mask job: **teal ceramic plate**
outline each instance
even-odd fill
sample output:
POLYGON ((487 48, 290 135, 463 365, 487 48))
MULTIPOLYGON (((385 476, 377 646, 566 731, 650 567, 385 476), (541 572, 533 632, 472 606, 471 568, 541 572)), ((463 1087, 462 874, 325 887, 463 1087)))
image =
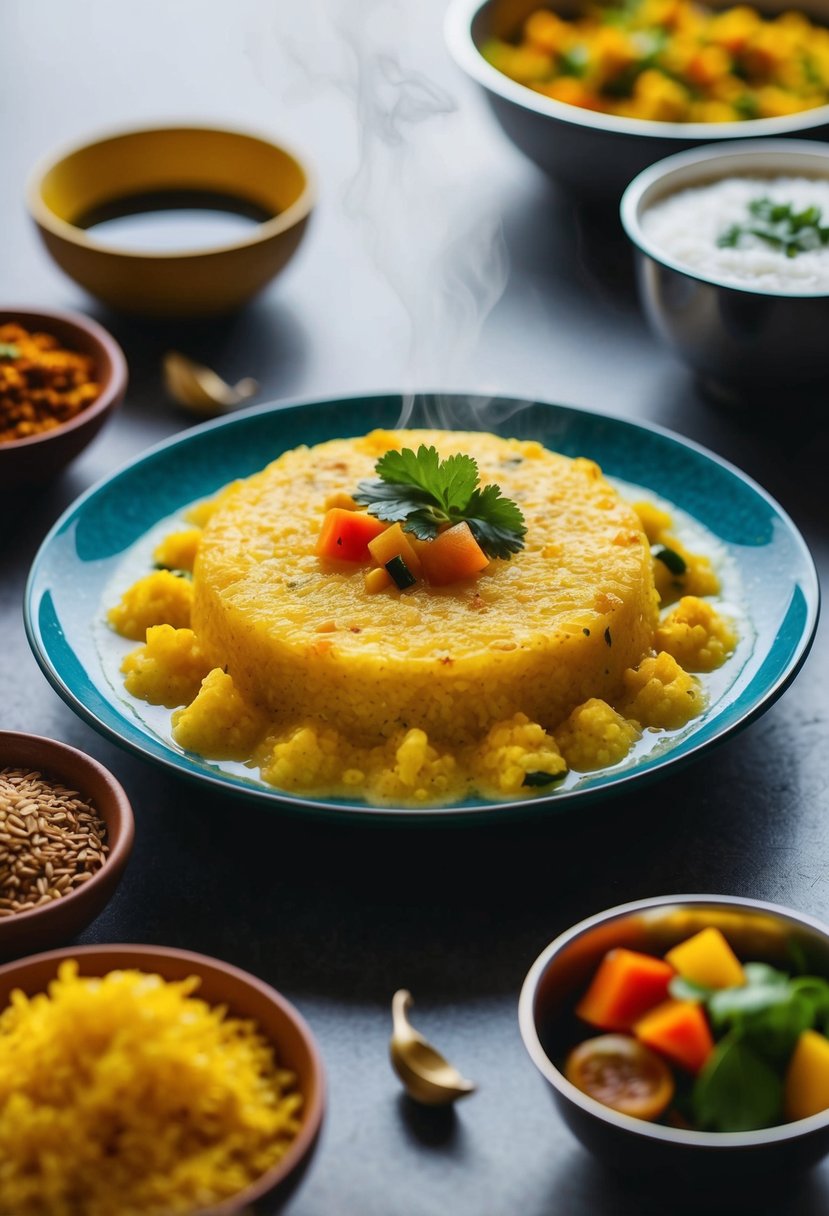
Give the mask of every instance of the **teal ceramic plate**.
POLYGON ((410 425, 445 424, 455 405, 484 429, 539 441, 563 454, 591 456, 614 479, 640 487, 676 506, 692 526, 704 530, 720 551, 729 599, 742 602, 741 647, 712 684, 707 712, 657 747, 614 768, 580 777, 573 773, 558 791, 503 803, 475 799, 447 808, 376 808, 358 800, 298 798, 264 785, 240 766, 220 766, 183 751, 122 691, 101 649, 103 605, 112 600, 114 586, 126 587, 129 552, 164 520, 233 479, 248 476, 289 447, 364 433, 375 426, 394 426, 401 414, 401 396, 380 395, 339 400, 259 407, 207 424, 155 447, 84 494, 55 525, 35 558, 26 593, 25 612, 28 637, 39 663, 56 690, 83 719, 124 746, 178 774, 275 807, 330 815, 439 819, 494 817, 519 810, 555 813, 666 773, 759 716, 788 685, 806 656, 817 624, 819 593, 814 564, 802 538, 781 508, 747 477, 712 454, 665 431, 582 410, 541 403, 451 395, 420 397, 410 425))

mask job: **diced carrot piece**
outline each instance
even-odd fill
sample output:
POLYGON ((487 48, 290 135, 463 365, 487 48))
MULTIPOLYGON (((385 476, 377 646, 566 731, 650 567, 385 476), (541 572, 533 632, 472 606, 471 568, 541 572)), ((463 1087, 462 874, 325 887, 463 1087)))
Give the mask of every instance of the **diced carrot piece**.
POLYGON ((697 984, 714 989, 745 985, 745 976, 742 966, 721 931, 714 927, 707 927, 669 951, 664 957, 675 969, 679 975, 697 984))
POLYGON ((378 566, 383 567, 395 557, 401 557, 411 573, 417 578, 422 577, 422 563, 400 523, 396 523, 387 528, 370 542, 368 547, 371 556, 378 566))
POLYGON ((624 948, 615 948, 605 955, 587 991, 575 1009, 577 1016, 600 1029, 612 1031, 629 1030, 648 1010, 667 1000, 669 982, 675 973, 672 967, 662 959, 624 948))
POLYGON ((691 1072, 696 1073, 703 1067, 714 1048, 713 1038, 705 1013, 700 1005, 693 1001, 669 1000, 648 1013, 634 1025, 634 1033, 641 1042, 691 1072))
POLYGON ((468 524, 464 521, 444 531, 421 549, 420 554, 424 573, 432 584, 443 585, 474 576, 489 564, 489 560, 476 541, 468 524))
POLYGON ((318 556, 336 560, 356 562, 366 562, 370 560, 368 543, 386 529, 387 524, 364 512, 358 512, 334 507, 326 513, 316 545, 315 551, 318 556))
POLYGON ((370 594, 376 594, 392 584, 392 579, 384 567, 370 569, 366 574, 364 582, 366 592, 370 594))
POLYGON ((792 1121, 813 1115, 829 1107, 829 1040, 817 1031, 808 1028, 800 1034, 786 1072, 784 1087, 784 1111, 786 1119, 792 1121))

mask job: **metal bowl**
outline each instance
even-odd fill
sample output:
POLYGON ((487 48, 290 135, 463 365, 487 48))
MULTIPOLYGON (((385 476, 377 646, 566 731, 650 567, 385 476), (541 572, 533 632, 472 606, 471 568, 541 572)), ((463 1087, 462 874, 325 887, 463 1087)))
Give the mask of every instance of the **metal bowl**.
POLYGON ((635 250, 641 304, 653 329, 700 378, 704 388, 723 400, 738 402, 764 401, 797 388, 806 396, 829 375, 826 352, 826 334, 829 327, 829 293, 778 293, 726 283, 676 262, 643 233, 642 218, 648 208, 680 190, 702 186, 727 177, 804 176, 829 180, 829 148, 805 141, 766 140, 705 147, 668 158, 639 174, 625 191, 621 204, 621 221, 635 250))
MULTIPOLYGON (((514 144, 559 183, 589 203, 615 203, 632 177, 662 157, 713 141, 791 136, 819 139, 829 138, 829 104, 788 116, 723 123, 660 122, 599 113, 551 99, 507 77, 486 61, 479 49, 490 36, 510 39, 530 13, 544 6, 566 15, 575 12, 576 0, 464 0, 451 0, 445 22, 445 38, 455 62, 481 89, 498 122, 514 144)), ((813 20, 829 25, 829 0, 807 0, 797 7, 813 20)), ((783 0, 756 0, 755 7, 771 17, 790 8, 783 0)), ((734 0, 708 0, 712 8, 731 7, 734 0)))
POLYGON ((547 947, 529 970, 520 995, 519 1020, 523 1041, 536 1067, 550 1086, 557 1108, 575 1136, 606 1165, 662 1188, 662 1195, 692 1195, 696 1212, 702 1211, 700 1195, 708 1191, 720 1202, 733 1196, 748 1202, 791 1173, 812 1166, 829 1151, 829 1110, 799 1121, 746 1133, 699 1132, 651 1123, 618 1113, 583 1093, 567 1080, 557 1064, 573 1044, 573 1007, 608 949, 624 947, 660 955, 706 926, 719 927, 740 957, 785 967, 796 950, 810 973, 829 977, 829 928, 801 913, 761 901, 713 895, 681 895, 648 899, 609 909, 568 929, 547 947))

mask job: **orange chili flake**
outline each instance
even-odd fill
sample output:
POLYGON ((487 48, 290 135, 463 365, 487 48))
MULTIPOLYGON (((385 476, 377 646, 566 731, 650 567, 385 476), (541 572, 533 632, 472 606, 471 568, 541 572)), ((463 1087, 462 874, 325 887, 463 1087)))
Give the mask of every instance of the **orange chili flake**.
POLYGON ((48 431, 65 423, 91 404, 99 396, 101 389, 95 378, 94 361, 87 355, 63 348, 55 336, 41 332, 31 333, 16 323, 0 324, 0 443, 13 441, 48 431))

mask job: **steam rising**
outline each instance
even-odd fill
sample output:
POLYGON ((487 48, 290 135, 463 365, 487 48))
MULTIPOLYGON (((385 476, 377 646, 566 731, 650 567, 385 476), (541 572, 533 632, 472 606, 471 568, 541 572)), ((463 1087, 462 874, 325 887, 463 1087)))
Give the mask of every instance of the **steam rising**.
MULTIPOLYGON (((416 401, 416 389, 437 387, 451 379, 476 383, 474 355, 485 320, 504 291, 508 274, 508 260, 500 219, 483 181, 470 181, 453 156, 457 135, 455 98, 410 62, 418 55, 407 26, 405 7, 388 0, 307 0, 303 6, 290 6, 269 28, 249 41, 249 53, 259 74, 271 87, 276 79, 284 101, 291 105, 320 104, 337 93, 349 99, 354 158, 340 186, 342 207, 379 276, 408 321, 408 347, 401 370, 405 404, 399 425, 406 425, 416 401)), ((429 421, 438 426, 480 427, 480 405, 463 410, 454 398, 450 417, 447 403, 429 406, 429 421)), ((346 291, 347 284, 331 282, 331 292, 346 291)))

